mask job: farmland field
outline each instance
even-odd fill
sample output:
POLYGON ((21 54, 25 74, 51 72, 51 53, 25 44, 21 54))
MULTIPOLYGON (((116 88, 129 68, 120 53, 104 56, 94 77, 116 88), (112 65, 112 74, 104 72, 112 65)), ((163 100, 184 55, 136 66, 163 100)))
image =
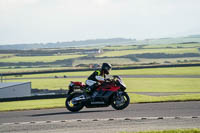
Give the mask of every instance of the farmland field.
POLYGON ((117 64, 122 65, 120 64, 126 65, 127 64, 131 64, 134 62, 130 59, 126 58, 113 58, 115 59, 111 58, 105 58, 107 59, 103 59, 89 60, 75 60, 73 64, 75 65, 82 64, 101 64, 105 62, 108 62, 112 64, 117 64))
POLYGON ((0 58, 5 57, 13 56, 13 54, 0 54, 0 58))
POLYGON ((30 51, 20 51, 14 54, 15 51, 8 51, 4 54, 0 53, 0 68, 0 72, 6 72, 6 69, 1 69, 2 68, 9 68, 9 71, 13 71, 10 69, 21 68, 26 69, 33 68, 33 69, 50 67, 49 68, 61 67, 65 66, 66 67, 72 67, 77 68, 84 67, 88 67, 93 64, 100 64, 104 62, 112 63, 115 66, 133 65, 131 66, 140 65, 165 64, 169 64, 192 63, 200 63, 200 43, 176 44, 161 44, 163 45, 155 44, 150 45, 144 44, 146 45, 139 45, 134 43, 129 45, 125 44, 122 44, 106 46, 102 46, 98 48, 94 47, 87 47, 89 48, 82 47, 78 48, 52 49, 51 50, 41 49, 30 51))
MULTIPOLYGON (((79 52, 69 53, 59 49, 55 49, 55 54, 47 56, 42 55, 32 56, 27 56, 25 51, 20 57, 12 53, 0 54, 0 73, 34 71, 66 69, 75 69, 88 68, 92 64, 100 64, 104 62, 111 63, 115 67, 136 66, 164 64, 200 63, 200 44, 194 43, 196 44, 185 44, 141 45, 128 45, 108 46, 100 47, 99 50, 95 47, 81 48, 76 48, 72 49, 79 52), (145 53, 152 53, 156 56, 159 56, 159 53, 164 54, 164 56, 168 55, 192 53, 193 57, 183 56, 173 56, 173 58, 165 57, 139 57, 123 57, 130 54, 143 54, 145 53), (65 52, 61 54, 57 54, 59 50, 65 52), (36 64, 36 62, 43 62, 40 64, 36 64), (25 62, 24 64, 20 64, 20 62, 25 62), (56 63, 60 60, 59 64, 56 63)), ((184 95, 166 96, 153 96, 130 93, 131 101, 132 103, 143 102, 175 101, 194 100, 200 100, 200 94, 195 92, 200 92, 200 78, 123 78, 124 82, 126 83, 128 92, 160 92, 164 93, 169 92, 184 92, 184 95), (193 94, 186 94, 188 93, 195 93, 193 94)), ((69 81, 78 81, 85 82, 86 78, 68 78, 68 76, 89 76, 93 71, 85 71, 83 72, 67 72, 59 73, 39 74, 25 75, 9 76, 3 77, 3 82, 26 82, 30 81, 32 84, 32 88, 53 90, 68 89, 69 81), (45 79, 41 77, 51 77, 45 79), (15 79, 8 80, 8 79, 13 78, 15 79)), ((110 75, 200 75, 200 67, 175 67, 171 68, 154 68, 142 69, 120 70, 112 70, 110 75)), ((10 110, 33 109, 45 108, 64 107, 64 103, 65 99, 56 99, 52 100, 35 100, 31 101, 9 102, 0 103, 0 111, 10 110)))
POLYGON ((173 49, 166 48, 162 49, 144 49, 132 50, 128 50, 116 51, 106 52, 103 54, 97 57, 111 57, 122 56, 130 54, 136 54, 151 53, 161 53, 172 54, 176 54, 191 53, 197 53, 199 52, 197 48, 189 48, 175 49, 177 48, 173 49))
POLYGON ((200 47, 200 43, 195 43, 193 44, 190 43, 186 44, 165 44, 159 45, 157 44, 147 45, 142 48, 168 48, 166 47, 170 48, 168 47, 173 48, 189 48, 194 47, 192 48, 199 47, 200 47))
POLYGON ((0 59, 0 62, 14 62, 12 63, 17 62, 15 63, 20 62, 52 62, 57 60, 61 60, 75 58, 84 56, 86 55, 56 55, 54 56, 29 56, 31 57, 27 56, 23 57, 18 56, 14 56, 9 58, 0 59))

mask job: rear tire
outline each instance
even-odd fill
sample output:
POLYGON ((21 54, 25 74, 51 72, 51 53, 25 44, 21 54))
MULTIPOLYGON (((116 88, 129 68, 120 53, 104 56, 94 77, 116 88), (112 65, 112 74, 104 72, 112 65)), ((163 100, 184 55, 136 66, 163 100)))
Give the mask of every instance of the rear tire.
POLYGON ((130 99, 127 93, 125 92, 124 91, 121 95, 121 97, 117 97, 115 94, 113 97, 111 105, 114 109, 119 110, 121 110, 125 108, 129 105, 130 101, 130 99), (122 102, 120 105, 119 102, 122 102))
POLYGON ((72 101, 72 99, 81 95, 83 94, 81 93, 72 93, 74 94, 70 94, 66 100, 65 104, 67 109, 72 112, 77 112, 81 110, 84 106, 84 105, 81 101, 76 103, 77 104, 73 104, 72 101))

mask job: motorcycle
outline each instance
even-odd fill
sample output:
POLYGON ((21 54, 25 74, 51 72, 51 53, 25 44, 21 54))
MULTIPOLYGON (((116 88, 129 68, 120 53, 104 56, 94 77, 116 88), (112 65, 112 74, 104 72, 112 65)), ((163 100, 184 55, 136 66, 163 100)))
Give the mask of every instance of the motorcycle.
POLYGON ((69 90, 67 94, 67 98, 65 104, 67 109, 72 112, 76 112, 80 111, 83 107, 89 108, 106 107, 110 106, 111 105, 114 109, 119 110, 121 110, 125 108, 129 105, 130 101, 130 99, 128 95, 125 91, 126 90, 126 86, 122 80, 119 76, 113 76, 113 79, 109 80, 108 82, 104 82, 99 86, 98 86, 96 90, 93 94, 96 93, 96 95, 97 96, 93 97, 86 91, 87 86, 84 83, 80 82, 73 82, 72 80, 69 86, 69 90))

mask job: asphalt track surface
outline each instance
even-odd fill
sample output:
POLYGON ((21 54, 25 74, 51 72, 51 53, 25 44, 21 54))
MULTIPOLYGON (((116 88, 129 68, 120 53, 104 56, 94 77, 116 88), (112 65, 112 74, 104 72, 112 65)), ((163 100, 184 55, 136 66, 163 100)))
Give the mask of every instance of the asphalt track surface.
POLYGON ((72 113, 64 108, 52 109, 36 110, 22 111, 0 112, 0 133, 7 132, 29 132, 33 133, 37 132, 41 133, 50 132, 71 132, 75 133, 82 132, 107 132, 132 131, 150 130, 165 129, 188 128, 200 128, 200 101, 193 101, 191 102, 175 102, 157 103, 137 104, 133 104, 129 105, 126 109, 118 111, 115 110, 110 107, 104 108, 91 108, 89 109, 85 108, 77 113, 72 113))

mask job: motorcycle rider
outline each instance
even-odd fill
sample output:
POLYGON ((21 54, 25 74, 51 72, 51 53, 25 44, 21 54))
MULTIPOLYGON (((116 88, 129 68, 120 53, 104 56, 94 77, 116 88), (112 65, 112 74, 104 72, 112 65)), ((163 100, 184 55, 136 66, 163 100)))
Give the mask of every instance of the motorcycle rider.
POLYGON ((86 81, 86 85, 89 87, 85 88, 87 89, 85 90, 91 94, 93 94, 92 97, 94 98, 97 94, 98 93, 94 93, 97 87, 102 83, 106 81, 106 75, 109 75, 109 73, 112 68, 111 64, 107 63, 103 63, 101 69, 102 70, 97 70, 92 73, 88 78, 86 81))

